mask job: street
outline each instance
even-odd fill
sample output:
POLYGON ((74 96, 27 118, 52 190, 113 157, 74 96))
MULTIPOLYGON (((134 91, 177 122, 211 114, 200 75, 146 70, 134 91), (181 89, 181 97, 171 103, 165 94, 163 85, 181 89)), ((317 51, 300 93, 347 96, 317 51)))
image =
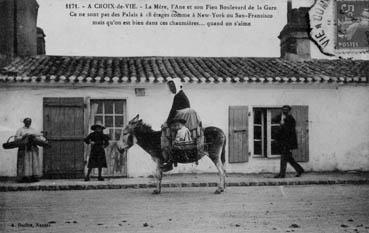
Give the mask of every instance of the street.
POLYGON ((162 195, 151 195, 152 189, 125 189, 103 190, 69 191, 56 191, 8 192, 0 193, 1 209, 0 232, 7 232, 330 232, 369 232, 369 185, 314 185, 312 186, 294 186, 228 187, 224 193, 220 195, 213 194, 215 188, 164 188, 162 195))

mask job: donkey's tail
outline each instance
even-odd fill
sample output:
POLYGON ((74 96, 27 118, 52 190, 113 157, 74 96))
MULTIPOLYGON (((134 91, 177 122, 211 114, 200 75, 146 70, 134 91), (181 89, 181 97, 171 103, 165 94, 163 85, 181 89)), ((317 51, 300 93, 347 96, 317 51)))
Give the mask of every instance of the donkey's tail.
POLYGON ((224 142, 222 148, 221 157, 221 161, 224 166, 225 160, 225 153, 226 141, 226 137, 224 137, 224 142))

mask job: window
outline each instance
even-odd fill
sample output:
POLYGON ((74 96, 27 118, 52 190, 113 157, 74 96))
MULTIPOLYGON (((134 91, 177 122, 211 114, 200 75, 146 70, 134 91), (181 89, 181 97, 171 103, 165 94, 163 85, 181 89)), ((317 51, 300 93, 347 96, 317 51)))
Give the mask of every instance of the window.
POLYGON ((91 125, 99 121, 103 123, 106 128, 104 132, 110 135, 111 140, 119 140, 122 130, 125 124, 126 114, 126 101, 124 100, 106 99, 108 100, 90 100, 91 106, 91 112, 90 121, 91 125))
POLYGON ((276 138, 279 127, 279 123, 277 118, 281 112, 280 108, 254 108, 253 113, 254 119, 253 126, 254 138, 253 136, 254 156, 257 157, 267 157, 265 158, 277 157, 280 155, 276 141, 276 138))

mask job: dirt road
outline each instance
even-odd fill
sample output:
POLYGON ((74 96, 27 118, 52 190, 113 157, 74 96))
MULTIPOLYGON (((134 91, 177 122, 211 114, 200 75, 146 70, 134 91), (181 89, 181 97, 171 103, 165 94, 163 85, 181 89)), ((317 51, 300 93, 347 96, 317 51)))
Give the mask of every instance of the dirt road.
POLYGON ((214 188, 170 188, 164 189, 162 195, 151 195, 152 190, 144 189, 108 190, 29 192, 18 192, 0 193, 1 200, 0 231, 5 232, 153 232, 291 232, 369 232, 369 185, 335 185, 323 186, 314 186, 232 187, 227 189, 225 193, 220 195, 213 195, 214 188))

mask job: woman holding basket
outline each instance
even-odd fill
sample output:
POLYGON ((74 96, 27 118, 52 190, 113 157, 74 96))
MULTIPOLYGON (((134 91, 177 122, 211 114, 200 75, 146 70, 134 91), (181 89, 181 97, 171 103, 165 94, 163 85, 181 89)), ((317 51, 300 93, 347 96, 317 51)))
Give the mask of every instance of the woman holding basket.
POLYGON ((38 182, 41 175, 41 165, 38 148, 35 143, 33 143, 36 137, 42 136, 41 134, 31 127, 32 119, 27 117, 23 120, 24 126, 16 131, 15 140, 22 140, 23 145, 18 147, 17 160, 17 180, 20 182, 38 182))

